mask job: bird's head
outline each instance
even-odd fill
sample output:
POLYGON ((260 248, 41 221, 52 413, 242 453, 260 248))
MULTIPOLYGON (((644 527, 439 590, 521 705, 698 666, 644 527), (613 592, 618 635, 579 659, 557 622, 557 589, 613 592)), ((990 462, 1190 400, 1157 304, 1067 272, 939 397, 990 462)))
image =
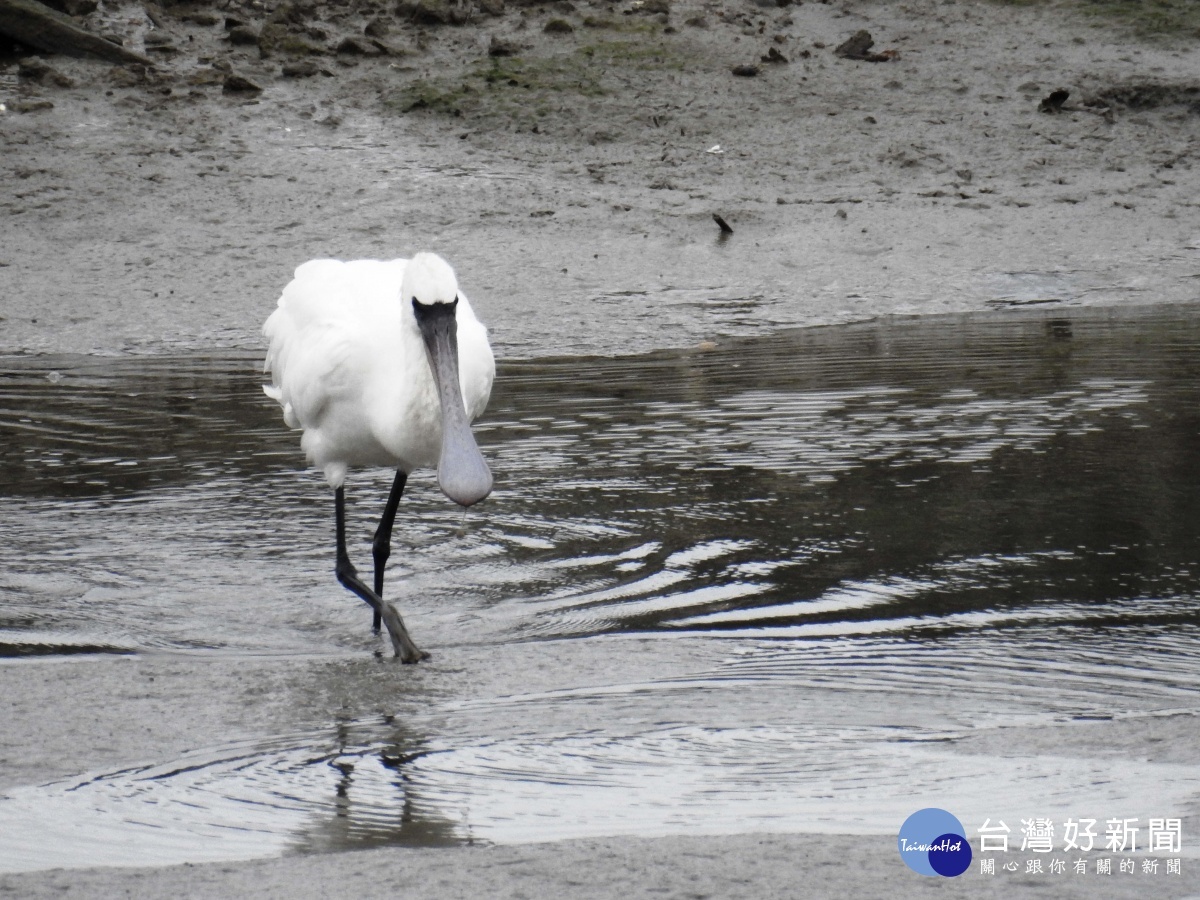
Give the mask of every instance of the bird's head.
POLYGON ((442 417, 442 441, 438 467, 439 486, 449 498, 464 506, 469 506, 485 498, 491 492, 492 476, 471 432, 462 396, 458 360, 457 327, 458 287, 453 269, 439 255, 423 252, 415 255, 406 266, 401 287, 401 303, 411 306, 414 321, 422 337, 431 371, 438 393, 442 417))
POLYGON ((414 255, 405 267, 401 289, 401 302, 431 306, 438 304, 452 304, 457 300, 458 286, 454 270, 444 259, 434 253, 422 252, 414 255))

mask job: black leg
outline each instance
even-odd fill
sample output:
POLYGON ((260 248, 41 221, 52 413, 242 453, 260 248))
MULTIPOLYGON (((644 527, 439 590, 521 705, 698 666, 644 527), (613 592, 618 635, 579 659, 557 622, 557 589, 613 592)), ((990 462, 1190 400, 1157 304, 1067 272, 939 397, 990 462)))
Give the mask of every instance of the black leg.
POLYGON ((335 574, 342 585, 368 603, 386 626, 396 655, 405 663, 414 663, 428 657, 428 653, 419 649, 409 636, 401 618, 393 605, 384 601, 361 581, 348 555, 345 538, 344 490, 340 487, 335 490, 335 505, 337 556, 335 574))
MULTIPOLYGON (((390 543, 395 516, 407 479, 407 473, 402 470, 398 470, 391 488, 388 499, 373 540, 374 578, 374 588, 376 595, 382 598, 385 566, 391 552, 390 543)), ((378 634, 381 624, 380 614, 376 610, 373 621, 373 628, 378 634)))

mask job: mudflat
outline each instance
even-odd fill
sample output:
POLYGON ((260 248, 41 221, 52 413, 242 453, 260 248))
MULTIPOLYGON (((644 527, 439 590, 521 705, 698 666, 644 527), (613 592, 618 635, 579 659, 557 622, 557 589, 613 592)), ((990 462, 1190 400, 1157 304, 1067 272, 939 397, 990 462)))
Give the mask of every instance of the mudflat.
POLYGON ((629 352, 717 339, 720 333, 1027 304, 1119 304, 1195 301, 1200 251, 1194 167, 1200 97, 1195 33, 1148 41, 1073 6, 922 2, 771 5, 657 0, 645 3, 564 3, 394 13, 377 4, 158 10, 152 22, 138 5, 91 14, 160 61, 155 68, 62 58, 7 68, 0 146, 10 189, 0 200, 6 235, 0 253, 4 352, 138 353, 260 346, 259 325, 296 265, 314 256, 391 258, 429 247, 453 260, 503 356, 629 352), (737 324, 684 311, 672 300, 698 290, 745 301, 737 324), (844 43, 861 31, 873 44, 860 59, 837 55, 844 43))

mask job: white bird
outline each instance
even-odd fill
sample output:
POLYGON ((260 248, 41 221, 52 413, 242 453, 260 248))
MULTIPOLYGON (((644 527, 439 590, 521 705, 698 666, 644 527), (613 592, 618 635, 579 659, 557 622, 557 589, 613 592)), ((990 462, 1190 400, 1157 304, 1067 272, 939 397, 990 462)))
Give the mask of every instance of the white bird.
POLYGON ((411 640, 397 610, 382 598, 384 568, 390 552, 392 526, 408 473, 418 466, 437 466, 439 486, 449 498, 466 507, 484 499, 491 491, 492 477, 469 426, 487 407, 496 368, 485 328, 477 319, 450 266, 434 253, 418 253, 410 260, 312 260, 298 267, 262 330, 269 343, 264 369, 271 373, 272 384, 263 390, 282 407, 286 425, 303 430, 301 445, 310 464, 321 469, 335 493, 337 558, 335 572, 339 582, 373 607, 375 631, 385 621, 396 656, 411 664, 429 656, 411 640), (395 467, 396 475, 373 542, 374 590, 359 579, 346 551, 344 485, 349 465, 395 467))

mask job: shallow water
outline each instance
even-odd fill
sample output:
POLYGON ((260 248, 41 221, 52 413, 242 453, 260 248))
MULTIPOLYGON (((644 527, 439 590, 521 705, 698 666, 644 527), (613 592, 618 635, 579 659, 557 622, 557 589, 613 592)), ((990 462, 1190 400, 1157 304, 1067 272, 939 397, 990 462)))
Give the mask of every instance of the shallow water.
MULTIPOLYGON (((0 807, 1 869, 236 858, 373 845, 538 841, 590 835, 788 831, 889 833, 921 806, 944 805, 974 830, 988 817, 1192 815, 1200 790, 1196 767, 1082 745, 1056 746, 1061 729, 1194 718, 1200 708, 1200 483, 1200 316, 1186 307, 1125 312, 1068 310, 871 323, 725 343, 720 348, 611 359, 551 359, 505 364, 478 436, 497 478, 492 499, 464 515, 438 494, 430 472, 415 476, 401 509, 388 584, 417 640, 455 671, 422 670, 385 715, 341 720, 331 708, 298 731, 201 746, 182 756, 8 791, 0 807)), ((0 524, 0 657, 35 680, 47 660, 78 667, 80 677, 113 654, 195 659, 370 660, 372 667, 344 669, 342 691, 369 677, 386 642, 369 633, 369 611, 333 582, 330 493, 315 474, 301 471, 297 443, 259 390, 255 357, 114 359, 67 357, 8 358, 0 367, 0 524)), ((390 473, 361 473, 348 488, 361 568, 390 473)), ((331 670, 317 667, 301 691, 319 694, 331 670)))

